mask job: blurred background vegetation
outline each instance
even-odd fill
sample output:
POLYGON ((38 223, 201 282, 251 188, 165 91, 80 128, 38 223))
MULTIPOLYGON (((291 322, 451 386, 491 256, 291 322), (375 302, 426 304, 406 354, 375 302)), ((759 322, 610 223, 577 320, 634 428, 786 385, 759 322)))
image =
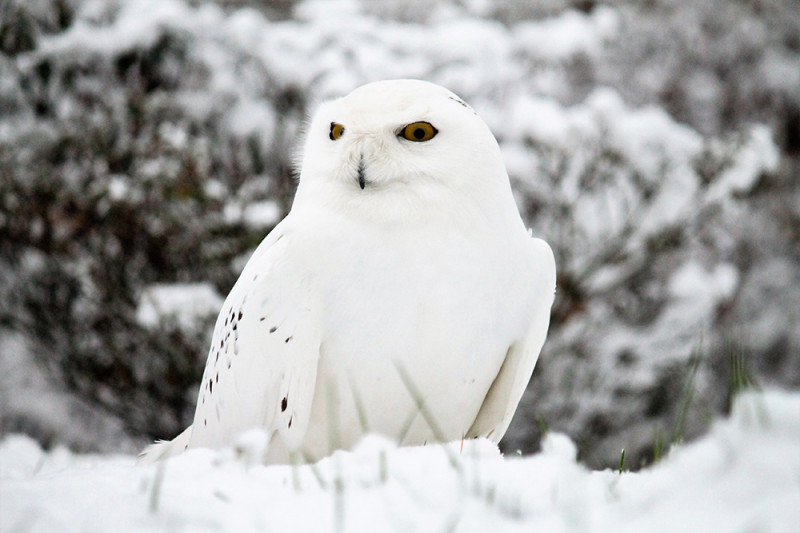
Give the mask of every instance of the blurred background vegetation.
POLYGON ((0 434, 25 431, 47 445, 62 443, 79 450, 133 451, 152 438, 171 438, 190 422, 219 296, 224 298, 252 249, 290 207, 295 185, 292 160, 304 121, 315 102, 377 79, 413 76, 446 85, 471 103, 492 127, 504 152, 525 222, 554 246, 559 267, 559 285, 550 336, 521 407, 503 445, 506 450, 535 451, 542 426, 566 432, 578 443, 582 459, 591 466, 616 466, 623 447, 630 466, 648 463, 668 442, 699 435, 713 417, 728 410, 732 393, 743 385, 800 387, 800 12, 794 0, 501 1, 372 1, 0 0, 0 373, 0 434), (192 294, 191 304, 171 307, 157 296, 167 286, 192 294))

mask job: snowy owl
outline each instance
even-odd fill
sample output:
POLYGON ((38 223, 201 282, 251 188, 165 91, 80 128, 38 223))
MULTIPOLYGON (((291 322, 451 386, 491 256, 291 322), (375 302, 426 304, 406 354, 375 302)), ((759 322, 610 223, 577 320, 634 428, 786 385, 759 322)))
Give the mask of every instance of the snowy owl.
POLYGON ((321 104, 308 127, 298 187, 291 211, 259 245, 226 299, 215 326, 192 425, 172 441, 155 443, 141 454, 146 462, 196 447, 221 447, 233 444, 243 431, 260 427, 269 437, 263 461, 268 464, 318 460, 338 449, 351 449, 365 433, 378 433, 406 446, 484 436, 496 442, 504 435, 529 380, 546 335, 555 289, 555 261, 548 243, 529 235, 516 207, 498 144, 487 126, 465 102, 443 87, 419 80, 391 80, 364 85, 344 97, 321 104))

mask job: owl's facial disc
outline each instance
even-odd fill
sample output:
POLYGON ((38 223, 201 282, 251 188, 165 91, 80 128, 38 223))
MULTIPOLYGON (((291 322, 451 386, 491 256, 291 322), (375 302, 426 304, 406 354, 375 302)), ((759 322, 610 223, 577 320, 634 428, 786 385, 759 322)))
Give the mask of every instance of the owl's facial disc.
MULTIPOLYGON (((438 133, 438 129, 429 122, 425 121, 415 121, 399 128, 394 132, 395 142, 404 143, 409 141, 413 143, 424 143, 434 138, 438 133)), ((361 190, 364 190, 369 182, 367 175, 364 151, 360 151, 358 158, 358 164, 355 177, 361 190)), ((346 134, 346 129, 344 125, 338 122, 330 122, 328 134, 330 141, 338 141, 346 134)))

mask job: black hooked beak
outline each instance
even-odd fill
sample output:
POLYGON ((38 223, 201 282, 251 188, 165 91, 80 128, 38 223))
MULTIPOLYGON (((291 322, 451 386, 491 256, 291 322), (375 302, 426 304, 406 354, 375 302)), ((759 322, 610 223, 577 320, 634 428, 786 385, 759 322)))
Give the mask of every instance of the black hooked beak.
POLYGON ((364 190, 366 185, 365 168, 363 159, 363 155, 359 162, 357 174, 358 178, 358 182, 361 189, 364 190))

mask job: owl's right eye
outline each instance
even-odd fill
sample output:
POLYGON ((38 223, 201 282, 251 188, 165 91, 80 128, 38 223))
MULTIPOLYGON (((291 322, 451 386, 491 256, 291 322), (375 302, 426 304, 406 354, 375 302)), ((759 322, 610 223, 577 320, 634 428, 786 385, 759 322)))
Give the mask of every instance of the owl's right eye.
POLYGON ((335 122, 331 122, 330 127, 329 138, 335 141, 341 137, 345 130, 343 125, 335 122))

